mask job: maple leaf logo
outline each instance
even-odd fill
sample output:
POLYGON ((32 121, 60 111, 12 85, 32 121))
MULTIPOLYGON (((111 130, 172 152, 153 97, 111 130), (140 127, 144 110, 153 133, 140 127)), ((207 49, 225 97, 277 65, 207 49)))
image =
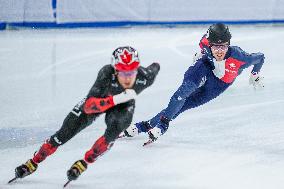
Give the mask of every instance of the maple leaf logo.
POLYGON ((130 53, 126 50, 125 49, 122 55, 120 55, 120 57, 123 63, 128 64, 132 61, 132 54, 130 53))

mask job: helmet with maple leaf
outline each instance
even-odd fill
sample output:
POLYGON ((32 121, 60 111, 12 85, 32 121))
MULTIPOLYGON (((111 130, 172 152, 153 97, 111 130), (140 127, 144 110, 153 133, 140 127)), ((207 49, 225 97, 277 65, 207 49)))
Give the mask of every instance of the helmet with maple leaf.
POLYGON ((112 56, 112 63, 114 67, 117 71, 130 71, 135 70, 139 67, 140 63, 139 57, 138 56, 138 52, 133 48, 129 46, 125 46, 123 47, 119 47, 113 51, 112 56))

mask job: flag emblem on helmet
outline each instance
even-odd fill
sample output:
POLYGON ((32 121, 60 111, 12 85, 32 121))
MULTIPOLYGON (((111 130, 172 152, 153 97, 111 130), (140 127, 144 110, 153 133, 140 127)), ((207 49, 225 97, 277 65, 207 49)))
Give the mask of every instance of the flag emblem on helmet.
POLYGON ((132 58, 132 54, 131 54, 125 49, 122 55, 120 55, 120 57, 123 63, 129 64, 131 62, 132 58))
POLYGON ((134 70, 138 68, 140 63, 138 55, 138 52, 133 48, 129 46, 125 46, 127 47, 120 47, 115 50, 112 55, 113 64, 116 70, 121 71, 129 71, 134 70))

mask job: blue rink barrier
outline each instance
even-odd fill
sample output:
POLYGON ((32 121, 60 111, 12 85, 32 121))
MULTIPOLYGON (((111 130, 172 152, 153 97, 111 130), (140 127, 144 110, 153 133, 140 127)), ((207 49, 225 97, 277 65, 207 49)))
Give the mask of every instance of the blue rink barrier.
POLYGON ((0 30, 4 30, 6 27, 6 23, 0 23, 0 30))
MULTIPOLYGON (((107 22, 96 22, 66 23, 44 22, 34 22, 12 23, 7 23, 7 26, 16 27, 40 28, 44 29, 45 28, 87 28, 108 27, 115 27, 136 26, 159 25, 169 27, 174 27, 177 25, 205 25, 214 23, 218 22, 222 22, 227 24, 236 25, 241 25, 262 24, 282 24, 284 23, 284 19, 280 19, 282 20, 252 20, 230 21, 217 20, 203 21, 177 21, 171 22, 163 21, 161 22, 157 21, 153 22, 145 21, 146 22, 140 21, 129 21, 107 22)), ((4 29, 6 28, 6 24, 4 23, 0 24, 0 29, 4 29)))

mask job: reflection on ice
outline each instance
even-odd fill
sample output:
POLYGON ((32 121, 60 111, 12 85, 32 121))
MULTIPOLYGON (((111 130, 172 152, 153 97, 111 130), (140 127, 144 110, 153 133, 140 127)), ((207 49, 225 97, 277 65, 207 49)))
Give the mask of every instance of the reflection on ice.
POLYGON ((42 143, 46 138, 54 133, 54 130, 53 130, 46 128, 0 128, 0 149, 4 149, 13 147, 24 147, 29 145, 38 143, 42 143))

